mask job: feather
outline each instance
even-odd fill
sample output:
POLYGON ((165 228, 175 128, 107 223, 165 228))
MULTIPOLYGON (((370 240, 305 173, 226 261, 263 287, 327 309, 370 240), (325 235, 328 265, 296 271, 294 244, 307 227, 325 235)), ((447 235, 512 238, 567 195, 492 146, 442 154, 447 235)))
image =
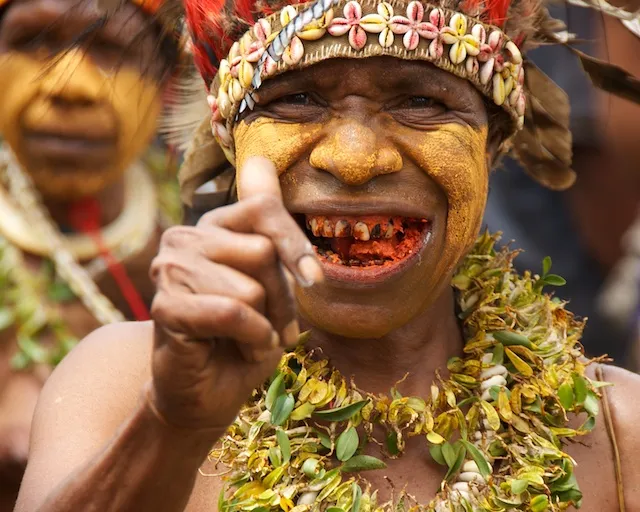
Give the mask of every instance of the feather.
POLYGON ((587 74, 595 86, 611 94, 628 100, 635 103, 640 104, 640 80, 621 68, 590 56, 574 48, 570 48, 578 57, 584 70, 587 74))
POLYGON ((483 17, 489 24, 493 24, 499 27, 503 26, 507 18, 507 12, 510 6, 510 0, 487 0, 485 4, 485 11, 483 17))
POLYGON ((624 9, 614 6, 603 0, 566 0, 566 2, 572 5, 594 9, 612 17, 625 20, 631 20, 639 18, 639 12, 630 12, 624 9))
POLYGON ((524 168, 535 180, 553 190, 563 190, 570 187, 575 182, 576 174, 571 168, 572 152, 572 140, 569 128, 569 102, 567 94, 531 62, 525 61, 525 85, 527 92, 527 106, 524 127, 515 137, 513 143, 513 152, 524 168))
POLYGON ((197 69, 192 66, 187 70, 170 82, 165 95, 164 110, 159 123, 158 131, 169 144, 177 146, 179 150, 184 150, 192 138, 195 131, 205 118, 210 115, 210 108, 207 102, 207 90, 197 69))

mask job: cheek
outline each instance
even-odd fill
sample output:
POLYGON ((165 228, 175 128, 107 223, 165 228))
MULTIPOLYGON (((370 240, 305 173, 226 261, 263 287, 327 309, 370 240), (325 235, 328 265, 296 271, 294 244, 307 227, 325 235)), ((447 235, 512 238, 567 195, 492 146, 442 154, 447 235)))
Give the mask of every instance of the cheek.
POLYGON ((16 53, 8 53, 0 57, 0 132, 5 140, 15 149, 19 148, 20 136, 21 116, 24 111, 33 101, 37 97, 40 87, 42 68, 42 63, 38 60, 31 57, 16 53))
POLYGON ((162 108, 162 95, 159 87, 155 82, 143 77, 138 72, 124 68, 106 79, 105 87, 113 92, 106 97, 112 107, 117 119, 119 130, 118 136, 119 158, 123 165, 127 165, 137 157, 146 147, 156 132, 158 119, 162 108))
MULTIPOLYGON (((289 169, 300 159, 307 156, 321 135, 322 125, 318 124, 296 124, 282 123, 266 118, 259 118, 251 123, 241 122, 234 128, 234 137, 236 148, 236 166, 237 172, 241 172, 244 162, 252 156, 263 156, 273 162, 280 175, 289 169)), ((242 197, 242 191, 238 190, 239 197, 242 197)))
POLYGON ((433 132, 419 132, 409 130, 399 137, 398 142, 403 146, 403 150, 436 182, 445 193, 448 203, 447 207, 446 238, 444 247, 446 267, 440 270, 450 272, 473 244, 480 229, 488 191, 488 170, 486 157, 487 127, 473 128, 456 124, 448 124, 433 132))

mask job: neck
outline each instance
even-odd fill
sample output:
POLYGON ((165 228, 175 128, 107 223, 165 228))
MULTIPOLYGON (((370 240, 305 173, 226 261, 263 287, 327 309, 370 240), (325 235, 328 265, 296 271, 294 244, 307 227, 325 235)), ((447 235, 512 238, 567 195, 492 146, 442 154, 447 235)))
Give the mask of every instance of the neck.
POLYGON ((320 348, 331 364, 347 378, 353 376, 358 387, 366 392, 387 394, 390 388, 405 378, 399 389, 404 396, 426 396, 438 370, 445 376, 447 360, 451 357, 462 353, 463 338, 455 316, 453 289, 448 286, 436 302, 406 325, 380 338, 374 339, 350 339, 315 330, 307 346, 307 349, 320 348))
MULTIPOLYGON (((98 202, 101 214, 100 219, 100 225, 103 226, 107 225, 115 220, 123 210, 125 201, 125 177, 121 177, 115 182, 104 188, 100 192, 93 196, 98 202)), ((52 218, 57 225, 63 225, 68 226, 68 221, 70 206, 73 202, 69 200, 63 200, 45 199, 44 204, 48 210, 52 218)))

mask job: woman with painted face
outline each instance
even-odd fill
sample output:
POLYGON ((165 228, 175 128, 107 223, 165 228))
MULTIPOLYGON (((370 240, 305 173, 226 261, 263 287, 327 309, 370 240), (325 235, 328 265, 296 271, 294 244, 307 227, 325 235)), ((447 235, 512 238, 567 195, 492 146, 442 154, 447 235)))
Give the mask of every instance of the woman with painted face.
MULTIPOLYGON (((420 1, 328 0, 306 3, 191 0, 186 5, 192 52, 210 94, 181 173, 183 200, 192 205, 195 191, 233 164, 239 201, 206 213, 196 224, 167 230, 150 273, 157 287, 150 322, 110 325, 94 332, 62 362, 48 381, 36 411, 30 459, 16 510, 234 511, 559 511, 580 507, 589 512, 634 510, 640 507, 637 424, 640 411, 633 403, 638 377, 584 358, 578 341, 584 326, 552 292, 561 281, 546 260, 534 274, 513 271, 515 253, 495 249, 496 236, 479 233, 491 169, 500 154, 512 148, 542 184, 559 189, 572 184, 567 96, 522 56, 529 47, 571 38, 538 1, 425 3, 420 1)), ((601 83, 634 100, 638 93, 622 73, 584 55, 580 56, 595 79, 623 77, 601 83)))
POLYGON ((154 289, 148 277, 149 263, 157 251, 161 230, 179 221, 179 202, 176 195, 171 211, 171 194, 178 190, 169 168, 156 153, 140 158, 155 132, 163 92, 178 54, 178 45, 167 26, 157 21, 147 26, 158 10, 148 5, 126 4, 107 21, 92 2, 18 0, 0 3, 0 133, 3 139, 0 161, 0 510, 11 510, 26 462, 31 419, 37 397, 50 370, 77 341, 100 325, 129 318, 146 320, 154 289), (164 59, 152 59, 160 45, 164 59))

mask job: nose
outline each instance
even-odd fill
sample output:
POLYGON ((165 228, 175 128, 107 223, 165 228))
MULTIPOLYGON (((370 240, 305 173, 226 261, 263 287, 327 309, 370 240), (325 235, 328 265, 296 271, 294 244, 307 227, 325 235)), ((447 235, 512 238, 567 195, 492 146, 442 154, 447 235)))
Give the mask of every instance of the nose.
POLYGON ((41 84, 43 95, 50 98, 52 102, 62 105, 68 104, 77 105, 91 105, 97 103, 102 93, 104 80, 99 76, 101 72, 89 59, 83 51, 78 49, 72 49, 53 59, 46 68, 41 84))
POLYGON ((328 172, 346 184, 355 186, 364 184, 379 175, 400 171, 403 165, 401 157, 397 150, 371 128, 353 119, 342 119, 332 121, 328 128, 328 135, 318 143, 310 155, 310 164, 317 169, 328 172))

